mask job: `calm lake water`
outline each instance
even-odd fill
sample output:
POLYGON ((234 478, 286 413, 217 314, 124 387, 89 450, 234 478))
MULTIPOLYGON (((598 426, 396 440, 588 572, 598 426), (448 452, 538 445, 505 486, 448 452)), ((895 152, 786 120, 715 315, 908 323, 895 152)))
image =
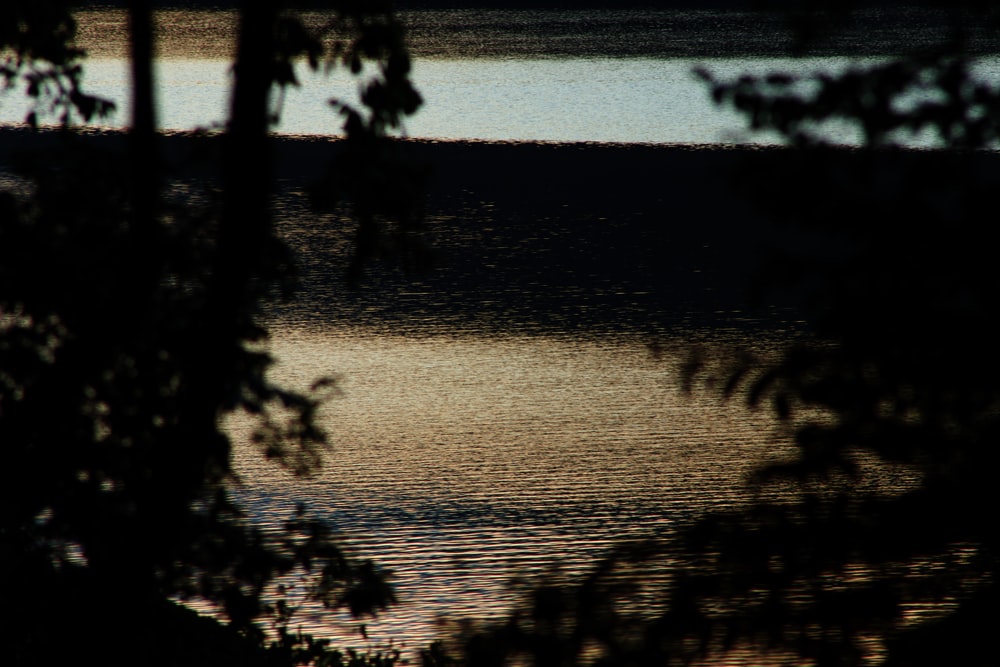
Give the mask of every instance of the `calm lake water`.
MULTIPOLYGON (((276 336, 277 376, 303 388, 319 373, 338 376, 343 394, 326 408, 323 418, 331 433, 332 449, 322 473, 307 481, 273 470, 249 447, 241 451, 237 468, 248 482, 240 497, 264 526, 288 516, 300 500, 335 523, 351 547, 393 571, 401 604, 367 627, 371 643, 394 641, 413 649, 435 638, 441 618, 487 618, 499 616, 516 598, 509 585, 515 578, 538 576, 557 566, 567 573, 579 573, 619 541, 662 535, 697 512, 741 502, 741 479, 758 460, 779 454, 767 416, 707 395, 689 396, 680 392, 679 367, 684 341, 674 341, 676 351, 654 360, 645 342, 625 336, 588 340, 547 336, 454 336, 402 330, 396 335, 372 335, 370 331, 338 327, 325 331, 285 328, 276 336)), ((364 646, 349 620, 310 611, 302 620, 315 629, 335 632, 353 645, 364 646)))
MULTIPOLYGON (((780 19, 728 12, 644 10, 587 12, 454 10, 414 12, 407 15, 415 57, 414 81, 427 103, 402 129, 406 136, 457 139, 677 143, 686 144, 775 143, 777 136, 747 133, 744 118, 712 103, 707 86, 692 74, 699 65, 724 78, 781 67, 792 72, 833 71, 856 64, 874 52, 889 52, 906 38, 921 39, 924 24, 872 14, 859 23, 869 29, 828 47, 824 56, 793 61, 780 55, 792 40, 780 19)), ((179 130, 215 126, 224 119, 228 92, 228 68, 236 19, 232 13, 170 11, 160 15, 160 121, 163 128, 179 130)), ((119 111, 106 124, 120 128, 129 119, 123 18, 121 11, 83 12, 80 42, 90 52, 85 79, 90 91, 116 101, 119 111)), ((340 121, 326 102, 333 98, 356 102, 358 85, 342 72, 327 76, 300 67, 301 87, 288 91, 278 131, 286 134, 337 135, 340 121)), ((14 92, 0 98, 0 122, 23 120, 27 103, 14 92)), ((839 141, 854 142, 858 135, 843 128, 832 128, 839 141)))
MULTIPOLYGON (((426 102, 423 108, 407 122, 404 131, 407 136, 460 139, 685 143, 710 143, 739 139, 740 119, 733 114, 714 109, 705 86, 691 75, 692 62, 637 59, 570 58, 553 60, 509 60, 489 58, 475 61, 443 59, 416 61, 413 78, 426 102)), ((181 130, 217 125, 226 116, 228 63, 220 60, 168 60, 160 65, 162 127, 181 130)), ((288 91, 278 131, 290 134, 339 134, 341 121, 326 102, 332 97, 356 102, 356 85, 346 76, 328 77, 303 71, 303 87, 288 91)), ((121 85, 127 73, 123 61, 98 59, 88 62, 86 82, 90 91, 117 101, 118 112, 109 124, 118 127, 129 119, 129 105, 121 85)), ((27 105, 3 102, 3 117, 8 120, 22 119, 27 105)))
MULTIPOLYGON (((544 574, 553 565, 578 573, 619 540, 662 534, 699 512, 744 501, 741 481, 754 464, 788 451, 769 417, 707 392, 681 393, 680 367, 695 341, 716 357, 737 346, 771 354, 782 342, 781 336, 755 336, 739 328, 637 327, 636 299, 620 305, 629 322, 602 315, 601 327, 581 324, 600 290, 603 309, 613 312, 617 293, 588 279, 562 284, 558 295, 567 315, 537 328, 504 317, 501 303, 531 302, 554 282, 526 282, 520 294, 469 302, 445 315, 432 305, 398 318, 382 317, 374 305, 360 324, 335 306, 340 296, 326 292, 335 271, 317 246, 343 253, 347 239, 320 231, 302 206, 302 193, 291 186, 280 206, 282 223, 305 266, 306 291, 294 306, 273 315, 275 376, 301 388, 322 374, 337 377, 341 393, 321 415, 333 444, 324 469, 312 479, 293 478, 263 462, 246 437, 246 424, 237 416, 230 424, 238 444, 239 496, 262 526, 281 521, 302 501, 334 522, 352 548, 393 571, 401 605, 369 625, 366 641, 349 620, 307 610, 304 624, 358 647, 394 642, 415 649, 436 637, 439 617, 486 618, 500 614, 512 604, 511 579, 544 574)), ((426 107, 406 127, 414 137, 607 142, 708 143, 749 141, 738 118, 716 109, 690 71, 698 63, 724 74, 774 63, 742 52, 771 53, 777 28, 710 13, 607 12, 595 14, 440 12, 413 15, 417 85, 426 99, 426 107)), ((232 15, 187 13, 167 17, 160 67, 162 125, 176 130, 208 125, 223 118, 232 15)), ((82 38, 95 57, 86 65, 89 88, 121 102, 114 124, 129 117, 123 89, 121 14, 107 12, 85 15, 82 38)), ((280 131, 295 134, 334 134, 337 124, 324 99, 352 95, 353 83, 308 77, 303 88, 288 95, 280 131)), ((482 273, 496 260, 491 202, 473 200, 465 218, 449 220, 451 242, 478 250, 482 273)), ((4 121, 20 118, 23 110, 9 93, 0 107, 4 121)), ((849 61, 841 58, 800 62, 801 67, 842 67, 849 61)), ((511 243, 531 246, 538 238, 523 236, 511 243)), ((531 260, 543 267, 548 255, 531 260)))
MULTIPOLYGON (((777 67, 804 74, 836 71, 855 64, 854 58, 815 58, 796 61, 791 68, 787 60, 758 58, 753 60, 717 59, 588 58, 508 59, 485 57, 473 61, 444 58, 416 60, 412 76, 426 104, 406 122, 399 134, 416 138, 580 142, 696 144, 779 143, 779 136, 767 133, 750 134, 743 116, 713 104, 708 86, 692 73, 700 65, 719 77, 731 79, 745 72, 765 72, 777 67)), ((226 116, 228 61, 174 59, 160 63, 160 126, 176 130, 217 127, 226 116)), ((294 135, 339 135, 341 120, 327 103, 332 98, 357 104, 357 84, 342 72, 336 76, 302 71, 302 86, 287 91, 277 132, 294 135)), ((120 86, 127 73, 123 61, 96 59, 88 62, 86 82, 90 91, 116 101, 119 112, 104 126, 121 127, 129 117, 129 103, 120 86)), ((23 118, 24 105, 11 104, 4 115, 9 119, 23 118)), ((844 143, 857 142, 858 134, 843 130, 839 136, 844 143)))

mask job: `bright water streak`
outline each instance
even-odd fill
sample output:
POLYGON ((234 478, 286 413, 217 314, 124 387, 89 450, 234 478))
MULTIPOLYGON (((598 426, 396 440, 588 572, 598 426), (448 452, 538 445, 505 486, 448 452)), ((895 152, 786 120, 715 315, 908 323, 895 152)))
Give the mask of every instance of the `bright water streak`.
MULTIPOLYGON (((426 104, 405 124, 404 133, 413 137, 464 139, 677 143, 714 143, 730 141, 740 133, 741 118, 713 107, 706 86, 692 75, 693 62, 644 59, 593 59, 467 60, 434 59, 416 62, 413 78, 426 104)), ((164 129, 179 130, 218 126, 226 116, 230 63, 222 61, 173 59, 158 63, 160 123, 164 129)), ((334 135, 340 132, 341 119, 328 103, 332 97, 357 103, 357 84, 343 73, 329 77, 302 71, 303 87, 286 91, 278 132, 301 135, 334 135)), ((87 63, 85 81, 89 92, 114 100, 119 110, 105 125, 124 128, 130 116, 124 60, 92 60, 87 63)), ((29 105, 12 90, 2 98, 0 121, 13 122, 23 119, 29 105)))
MULTIPOLYGON (((774 143, 778 138, 767 134, 748 134, 742 116, 713 104, 708 86, 692 74, 699 64, 723 77, 732 77, 747 69, 788 68, 788 61, 615 59, 609 58, 567 58, 559 59, 488 59, 466 60, 432 59, 416 62, 413 78, 426 103, 405 125, 403 134, 421 138, 697 144, 738 143, 774 143)), ((175 130, 218 127, 226 117, 230 81, 228 61, 171 58, 158 64, 160 126, 175 130)), ((339 135, 341 119, 328 102, 334 98, 357 104, 357 83, 343 72, 328 76, 301 70, 302 86, 285 92, 278 132, 296 135, 339 135)), ((88 91, 115 101, 118 111, 102 125, 126 127, 130 114, 125 61, 95 58, 87 63, 85 81, 88 91)), ((14 89, 0 97, 0 122, 22 121, 29 107, 27 100, 14 89)), ((830 71, 851 65, 853 59, 840 58, 797 61, 795 72, 830 71)), ((847 132, 841 138, 848 142, 857 138, 847 132)))
MULTIPOLYGON (((404 641, 411 650, 436 637, 438 616, 481 619, 499 616, 514 600, 509 581, 518 576, 538 576, 557 564, 566 573, 581 573, 613 545, 627 539, 660 535, 699 512, 740 502, 742 476, 765 457, 778 455, 768 417, 709 395, 686 396, 679 389, 679 355, 654 359, 643 341, 635 338, 583 340, 566 338, 372 335, 339 327, 323 332, 285 328, 276 333, 277 377, 301 388, 323 373, 338 376, 343 393, 322 414, 334 447, 321 474, 306 481, 278 471, 247 444, 240 451, 237 470, 252 483, 241 494, 255 516, 267 526, 290 515, 296 502, 303 501, 338 527, 353 547, 395 572, 401 605, 367 628, 372 642, 404 641)), ((346 618, 335 619, 315 611, 303 621, 327 634, 341 624, 342 641, 364 645, 346 618)))
MULTIPOLYGON (((779 136, 765 132, 750 133, 744 116, 712 103, 709 86, 692 73, 698 65, 725 81, 746 73, 762 73, 773 70, 805 75, 867 65, 876 61, 842 57, 799 59, 725 59, 671 60, 643 58, 426 59, 415 63, 413 79, 425 102, 417 114, 407 120, 401 134, 417 138, 631 143, 708 144, 779 143, 779 136)), ((160 127, 172 130, 219 127, 227 115, 231 63, 220 60, 174 58, 158 63, 160 127)), ((280 107, 279 133, 295 135, 338 135, 343 121, 329 103, 332 98, 358 105, 358 83, 343 71, 326 76, 300 67, 301 87, 288 89, 280 107)), ((130 114, 126 62, 115 59, 94 59, 87 62, 85 80, 88 91, 115 101, 118 108, 114 116, 99 125, 126 127, 130 114)), ((0 122, 19 122, 29 109, 28 100, 15 89, 0 96, 0 122)), ((855 127, 830 125, 826 133, 838 143, 855 144, 861 138, 855 127)), ((998 60, 980 60, 975 71, 982 80, 997 81, 998 60)), ((901 140, 920 144, 924 140, 903 136, 901 140)))

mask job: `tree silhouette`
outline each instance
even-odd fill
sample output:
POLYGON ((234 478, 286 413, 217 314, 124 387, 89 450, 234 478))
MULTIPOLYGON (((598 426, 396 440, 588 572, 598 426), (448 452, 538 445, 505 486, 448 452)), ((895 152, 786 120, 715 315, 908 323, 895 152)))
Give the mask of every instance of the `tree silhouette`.
MULTIPOLYGON (((224 416, 241 410, 255 417, 261 453, 303 474, 316 467, 325 439, 313 419, 328 384, 320 380, 309 395, 288 391, 271 383, 262 308, 286 292, 294 277, 290 255, 273 229, 270 212, 272 91, 296 83, 294 63, 344 65, 367 78, 362 108, 336 107, 346 119, 343 160, 365 160, 366 175, 406 172, 392 162, 388 131, 421 103, 408 78, 409 64, 401 27, 386 3, 332 2, 329 24, 314 32, 274 1, 249 1, 242 6, 230 116, 221 143, 221 186, 202 207, 170 197, 156 128, 153 74, 154 21, 147 2, 129 2, 133 112, 124 154, 83 140, 71 129, 77 115, 86 120, 112 111, 111 103, 86 94, 81 87, 82 54, 74 45, 72 2, 12 2, 0 14, 0 49, 7 55, 0 73, 8 84, 23 81, 35 104, 26 119, 33 127, 52 118, 63 128, 44 151, 22 157, 18 175, 31 185, 0 192, 0 511, 0 596, 4 609, 2 664, 37 665, 85 662, 107 665, 335 664, 348 660, 321 640, 291 632, 293 610, 280 595, 288 576, 297 577, 315 601, 363 616, 393 603, 392 589, 376 566, 347 557, 326 526, 300 509, 277 534, 252 528, 229 493, 234 481, 230 438, 221 426, 224 416), (193 599, 216 606, 220 620, 203 619, 175 602, 193 599)), ((335 194, 350 199, 369 227, 377 221, 371 198, 381 194, 358 178, 335 194)), ((406 208, 398 195, 392 212, 406 208)))
MULTIPOLYGON (((776 130, 793 147, 757 156, 741 182, 786 232, 787 247, 775 255, 759 285, 760 294, 794 294, 811 333, 772 362, 746 362, 744 358, 718 368, 693 357, 688 378, 693 389, 707 375, 722 379, 727 392, 773 412, 794 437, 795 457, 762 468, 750 483, 751 503, 745 508, 710 514, 678 528, 671 538, 620 547, 580 580, 550 580, 526 592, 524 602, 502 623, 465 630, 448 651, 440 645, 425 655, 427 662, 474 665, 531 664, 658 665, 689 664, 890 665, 997 664, 992 634, 997 606, 998 531, 991 499, 998 458, 1000 367, 991 331, 1000 292, 993 249, 985 232, 999 173, 996 150, 1000 89, 976 75, 966 39, 969 27, 989 27, 990 15, 956 7, 939 13, 942 41, 911 55, 860 65, 838 74, 798 75, 781 72, 723 82, 703 73, 716 100, 744 113, 753 128, 776 130), (826 121, 852 125, 863 145, 849 149, 835 146, 826 121), (935 149, 915 151, 899 148, 915 136, 935 149)), ((824 27, 810 8, 795 16, 811 29, 824 27)), ((816 32, 806 32, 800 47, 806 51, 816 32)))

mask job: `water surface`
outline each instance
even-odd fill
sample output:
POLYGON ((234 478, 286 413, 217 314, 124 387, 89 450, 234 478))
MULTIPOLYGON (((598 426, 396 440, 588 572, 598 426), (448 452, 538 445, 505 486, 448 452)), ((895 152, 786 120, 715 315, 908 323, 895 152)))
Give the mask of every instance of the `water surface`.
MULTIPOLYGON (((728 79, 746 71, 777 67, 794 72, 833 71, 857 63, 859 58, 897 52, 910 45, 929 41, 934 23, 921 13, 865 11, 839 40, 818 45, 809 59, 788 59, 793 36, 780 16, 743 12, 641 10, 559 11, 428 10, 404 13, 415 58, 414 80, 426 103, 401 132, 412 137, 463 139, 677 143, 690 144, 775 143, 778 136, 748 133, 743 117, 713 105, 707 86, 691 74, 700 65, 728 79)), ((159 13, 159 91, 161 127, 178 130, 218 126, 225 118, 236 17, 232 12, 170 10, 159 13)), ((116 101, 118 113, 106 123, 121 128, 129 121, 126 67, 125 17, 119 10, 83 11, 80 16, 80 43, 89 53, 85 79, 91 91, 116 101)), ((358 85, 343 73, 329 77, 299 69, 303 87, 288 91, 278 131, 289 134, 338 135, 341 121, 328 104, 331 98, 356 102, 358 85)), ((23 120, 28 106, 14 91, 0 99, 0 122, 23 120)), ((834 127, 837 140, 851 144, 858 136, 834 127)), ((306 20, 319 26, 328 19, 323 14, 308 14, 306 20)))
MULTIPOLYGON (((238 492, 256 522, 272 527, 302 502, 334 523, 352 549, 392 570, 401 604, 366 625, 366 640, 349 618, 306 607, 301 622, 318 633, 333 633, 341 644, 360 648, 393 642, 412 651, 440 636, 442 619, 495 620, 518 599, 513 581, 547 576, 553 567, 577 575, 622 541, 664 536, 702 512, 745 503, 744 478, 760 462, 787 455, 789 443, 769 415, 707 389, 688 394, 682 391, 682 368, 695 344, 716 360, 741 347, 772 355, 788 337, 780 331, 759 334, 735 312, 718 315, 728 326, 705 326, 688 308, 709 303, 701 283, 687 286, 695 301, 649 297, 678 279, 668 266, 642 268, 653 256, 670 265, 686 252, 680 247, 666 254, 667 238, 637 234, 647 213, 660 228, 655 191, 620 208, 620 220, 610 221, 599 197, 563 207, 560 183, 549 184, 550 205, 532 207, 535 186, 520 185, 526 204, 518 207, 488 188, 465 192, 447 219, 432 220, 436 248, 446 260, 430 276, 388 277, 376 268, 366 277, 365 288, 351 291, 341 280, 351 224, 336 217, 309 217, 302 207, 301 192, 290 186, 279 199, 280 226, 302 264, 303 292, 297 301, 273 314, 275 378, 302 389, 321 376, 335 378, 340 393, 320 414, 332 442, 322 470, 312 478, 299 479, 266 463, 250 443, 246 422, 234 418, 238 471, 247 483, 238 492), (649 258, 635 253, 647 245, 649 258)), ((690 251, 702 246, 696 233, 682 246, 690 251)), ((484 159, 506 152, 485 150, 484 159)))
MULTIPOLYGON (((261 460, 240 417, 231 422, 242 485, 237 492, 254 522, 273 527, 303 501, 334 523, 354 550, 393 570, 401 604, 368 627, 368 641, 354 632, 354 623, 309 608, 302 619, 308 627, 358 646, 394 642, 414 649, 436 637, 438 617, 490 618, 503 613, 515 598, 508 584, 516 576, 539 576, 556 563, 569 573, 580 572, 620 540, 662 535, 701 512, 746 501, 741 481, 755 464, 788 452, 770 417, 708 392, 682 393, 680 368, 695 340, 717 358, 738 346, 769 355, 784 341, 736 326, 726 330, 690 326, 694 308, 711 309, 713 284, 695 281, 713 236, 685 245, 665 232, 658 237, 674 256, 649 243, 650 235, 618 236, 625 211, 644 230, 716 229, 653 187, 642 200, 621 194, 617 210, 569 206, 575 191, 603 182, 597 169, 543 208, 504 208, 476 194, 436 220, 462 268, 452 282, 416 281, 406 290, 391 280, 383 301, 356 299, 344 290, 335 260, 348 248, 349 222, 307 215, 302 190, 290 185, 279 207, 282 228, 304 266, 302 299, 270 314, 277 378, 299 388, 326 374, 336 378, 341 393, 321 414, 333 444, 322 471, 308 479, 294 478, 261 460), (693 285, 683 308, 655 291, 678 282, 693 285), (669 320, 661 319, 664 302, 677 308, 669 320)), ((417 62, 414 77, 427 105, 406 127, 407 134, 420 137, 599 142, 724 143, 749 140, 738 118, 718 111, 690 70, 699 62, 723 73, 774 65, 733 45, 740 34, 769 58, 777 28, 710 13, 611 12, 590 14, 460 12, 412 15, 417 62)), ((160 70, 161 123, 169 129, 211 126, 224 118, 233 22, 232 14, 184 13, 164 15, 160 70)), ((90 89, 119 101, 118 126, 128 118, 119 12, 96 12, 83 17, 83 37, 94 58, 86 65, 90 89)), ((351 81, 306 77, 303 89, 289 93, 279 130, 293 134, 336 135, 338 122, 325 100, 355 94, 351 81)), ((841 67, 852 61, 841 56, 798 63, 803 67, 841 67)), ((23 113, 8 93, 0 109, 8 121, 23 113)), ((552 186, 535 182, 525 196, 552 186)), ((730 224, 730 244, 742 247, 730 224)))
MULTIPOLYGON (((411 649, 436 638, 439 618, 497 618, 516 598, 509 584, 517 577, 538 577, 557 565, 565 573, 581 573, 607 550, 624 540, 663 536, 701 511, 742 503, 741 483, 754 464, 782 452, 768 416, 709 394, 687 395, 680 391, 680 365, 686 349, 680 340, 666 356, 653 357, 646 341, 625 336, 587 341, 569 337, 416 335, 406 330, 382 337, 340 326, 327 331, 279 329, 274 346, 281 363, 275 375, 300 388, 322 373, 338 378, 342 394, 325 408, 322 421, 330 430, 332 447, 322 472, 309 480, 294 478, 265 463, 249 444, 240 449, 236 468, 249 484, 239 495, 264 526, 287 517, 302 500, 342 531, 352 548, 392 570, 402 604, 366 627, 371 643, 401 642, 411 649)), ((302 620, 318 631, 340 633, 346 643, 365 646, 346 617, 332 618, 313 609, 302 620)))

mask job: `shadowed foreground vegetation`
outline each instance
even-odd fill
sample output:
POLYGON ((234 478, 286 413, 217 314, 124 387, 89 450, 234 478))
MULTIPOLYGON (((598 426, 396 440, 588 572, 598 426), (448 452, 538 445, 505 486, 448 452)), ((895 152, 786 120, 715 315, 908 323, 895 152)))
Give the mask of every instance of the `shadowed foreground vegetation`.
MULTIPOLYGON (((149 9, 137 1, 129 5, 134 116, 125 152, 107 154, 65 134, 66 145, 19 164, 28 187, 0 194, 0 476, 0 597, 5 609, 3 664, 256 665, 393 663, 397 655, 344 656, 316 637, 298 635, 284 585, 292 580, 322 603, 364 616, 393 603, 392 589, 375 564, 354 561, 304 509, 275 534, 257 532, 231 500, 231 445, 220 418, 239 410, 257 416, 260 453, 305 474, 317 465, 325 439, 312 420, 329 383, 318 380, 313 394, 295 394, 269 383, 264 308, 287 295, 294 281, 293 260, 271 223, 270 90, 294 82, 291 60, 334 61, 372 79, 362 109, 341 108, 347 137, 318 204, 349 203, 357 221, 355 277, 367 258, 393 252, 408 266, 419 267, 420 176, 396 159, 386 131, 418 105, 400 25, 381 3, 337 5, 340 40, 315 35, 268 1, 242 6, 231 118, 218 148, 218 187, 181 201, 165 196, 165 171, 155 127, 149 9), (206 602, 219 610, 217 620, 198 617, 176 601, 206 602)), ((991 210, 997 175, 974 151, 997 144, 1000 92, 972 78, 962 28, 971 15, 979 31, 992 17, 961 13, 942 25, 941 40, 915 54, 806 83, 782 73, 733 81, 705 80, 719 102, 744 112, 753 127, 781 131, 795 148, 770 165, 760 160, 737 181, 785 233, 756 289, 798 299, 813 336, 767 366, 744 357, 710 368, 693 352, 687 380, 693 392, 707 379, 794 425, 798 456, 760 471, 751 484, 767 500, 681 525, 671 540, 621 546, 582 579, 541 581, 503 623, 464 629, 424 652, 428 664, 641 665, 770 660, 790 664, 855 665, 993 664, 998 534, 990 493, 996 467, 1000 368, 991 333, 998 285, 982 212, 991 210), (849 157, 824 145, 815 124, 833 118, 857 125, 867 143, 849 157), (944 148, 925 159, 901 159, 894 141, 911 130, 937 137, 944 148)), ((80 88, 69 2, 16 2, 3 10, 0 46, 13 55, 0 72, 6 81, 26 80, 37 104, 31 122, 73 111, 88 119, 109 109, 80 88)), ((835 13, 801 15, 805 53, 813 30, 834 26, 835 13)))
POLYGON ((798 455, 760 470, 749 484, 760 500, 743 509, 712 514, 683 525, 672 539, 622 546, 578 580, 550 579, 525 592, 523 604, 501 623, 464 627, 424 656, 433 664, 631 665, 732 664, 888 665, 997 664, 993 635, 997 605, 998 532, 992 501, 1000 432, 1000 366, 990 325, 1000 294, 994 254, 985 231, 1000 175, 977 150, 998 147, 1000 90, 975 78, 965 50, 965 21, 995 28, 991 15, 956 12, 941 26, 940 40, 907 57, 806 80, 782 72, 721 82, 704 76, 717 102, 743 112, 752 128, 779 131, 793 147, 772 162, 757 160, 739 176, 739 185, 784 232, 753 292, 764 304, 776 291, 798 302, 812 336, 788 348, 777 363, 763 364, 743 356, 713 367, 693 352, 687 378, 691 391, 703 391, 704 381, 773 414, 792 428, 798 455), (865 146, 849 153, 826 145, 819 125, 833 118, 856 126, 865 146), (894 146, 914 132, 935 140, 940 149, 914 156, 894 146))
POLYGON ((253 527, 232 500, 232 443, 220 424, 228 413, 242 412, 254 417, 260 454, 305 475, 316 467, 326 439, 312 419, 329 386, 320 378, 310 394, 290 392, 270 382, 264 305, 287 297, 294 278, 290 255, 274 229, 271 212, 273 89, 295 84, 292 60, 350 68, 367 86, 361 109, 338 105, 346 136, 340 162, 332 165, 327 200, 349 200, 357 220, 359 256, 376 252, 382 222, 414 225, 406 171, 392 158, 386 132, 421 103, 408 78, 409 60, 398 22, 386 6, 337 3, 328 33, 313 33, 273 2, 245 2, 240 11, 230 116, 216 156, 219 181, 188 199, 165 196, 166 173, 155 118, 151 9, 146 2, 129 3, 132 125, 122 150, 108 151, 79 140, 70 129, 75 114, 87 121, 113 108, 82 90, 71 2, 8 2, 0 12, 1 76, 5 84, 23 83, 33 103, 27 123, 56 122, 66 130, 54 146, 22 157, 17 169, 23 185, 0 193, 0 440, 3 456, 0 488, 0 596, 4 609, 0 661, 5 665, 269 665, 392 662, 395 656, 343 656, 318 639, 296 633, 287 587, 329 607, 347 609, 360 619, 394 602, 392 588, 375 564, 353 560, 333 538, 332 529, 300 510, 278 532, 265 533, 253 527), (217 620, 200 618, 177 601, 195 601, 217 610, 217 620))

